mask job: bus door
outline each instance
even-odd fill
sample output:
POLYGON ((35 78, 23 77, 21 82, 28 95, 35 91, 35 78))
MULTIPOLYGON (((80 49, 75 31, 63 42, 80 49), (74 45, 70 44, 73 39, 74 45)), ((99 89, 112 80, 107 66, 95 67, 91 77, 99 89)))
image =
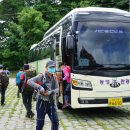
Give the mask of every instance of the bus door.
POLYGON ((57 70, 56 75, 57 79, 59 83, 59 90, 60 88, 59 95, 59 102, 62 103, 63 103, 63 89, 61 81, 62 76, 62 72, 60 66, 61 61, 62 63, 61 54, 61 48, 60 50, 61 42, 61 36, 62 32, 61 34, 62 30, 60 29, 54 34, 53 38, 54 36, 54 46, 53 47, 55 48, 54 55, 54 59, 56 62, 56 72, 57 70))

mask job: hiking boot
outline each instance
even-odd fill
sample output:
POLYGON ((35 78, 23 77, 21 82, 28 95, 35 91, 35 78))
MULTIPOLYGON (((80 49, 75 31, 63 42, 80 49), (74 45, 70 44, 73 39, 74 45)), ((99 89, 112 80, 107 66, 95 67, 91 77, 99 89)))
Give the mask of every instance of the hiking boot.
POLYGON ((26 114, 25 117, 30 118, 30 115, 26 114))
POLYGON ((4 106, 5 104, 6 103, 1 103, 1 106, 4 106))
POLYGON ((38 100, 34 97, 33 100, 34 101, 38 100))
POLYGON ((26 117, 29 118, 33 118, 35 114, 32 112, 30 113, 32 114, 26 114, 26 117))
POLYGON ((30 118, 30 114, 26 113, 25 117, 30 118))

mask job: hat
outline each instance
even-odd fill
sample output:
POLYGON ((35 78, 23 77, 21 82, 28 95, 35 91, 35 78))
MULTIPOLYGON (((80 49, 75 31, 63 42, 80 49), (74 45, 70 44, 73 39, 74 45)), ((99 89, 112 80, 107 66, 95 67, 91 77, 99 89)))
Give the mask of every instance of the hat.
POLYGON ((23 68, 25 69, 23 70, 29 70, 29 64, 24 64, 23 68))
POLYGON ((0 65, 0 69, 3 69, 3 65, 1 63, 0 65))
POLYGON ((56 65, 55 61, 51 60, 46 63, 46 67, 55 67, 56 65))

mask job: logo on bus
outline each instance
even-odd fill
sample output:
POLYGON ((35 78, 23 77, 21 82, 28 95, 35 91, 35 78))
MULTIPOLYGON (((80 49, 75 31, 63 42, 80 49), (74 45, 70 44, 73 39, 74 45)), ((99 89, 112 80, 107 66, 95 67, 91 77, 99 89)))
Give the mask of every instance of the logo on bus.
POLYGON ((112 86, 116 86, 119 87, 119 86, 124 84, 125 85, 130 84, 130 79, 120 79, 117 83, 117 80, 115 79, 111 80, 105 79, 106 80, 102 80, 98 81, 100 82, 100 85, 110 85, 112 88, 112 86))
POLYGON ((120 83, 116 82, 112 82, 111 84, 110 82, 110 86, 114 88, 116 88, 120 86, 120 83))

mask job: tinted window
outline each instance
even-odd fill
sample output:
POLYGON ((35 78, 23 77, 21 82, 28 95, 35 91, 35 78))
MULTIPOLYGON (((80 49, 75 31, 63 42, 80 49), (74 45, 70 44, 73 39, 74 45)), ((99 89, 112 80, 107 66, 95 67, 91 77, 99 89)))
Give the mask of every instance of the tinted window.
POLYGON ((76 23, 77 27, 77 31, 78 33, 76 37, 77 37, 77 40, 75 50, 75 64, 76 68, 86 68, 90 66, 95 66, 99 64, 101 65, 120 64, 130 64, 130 28, 129 23, 113 22, 94 22, 90 21, 92 22, 78 22, 76 23))

